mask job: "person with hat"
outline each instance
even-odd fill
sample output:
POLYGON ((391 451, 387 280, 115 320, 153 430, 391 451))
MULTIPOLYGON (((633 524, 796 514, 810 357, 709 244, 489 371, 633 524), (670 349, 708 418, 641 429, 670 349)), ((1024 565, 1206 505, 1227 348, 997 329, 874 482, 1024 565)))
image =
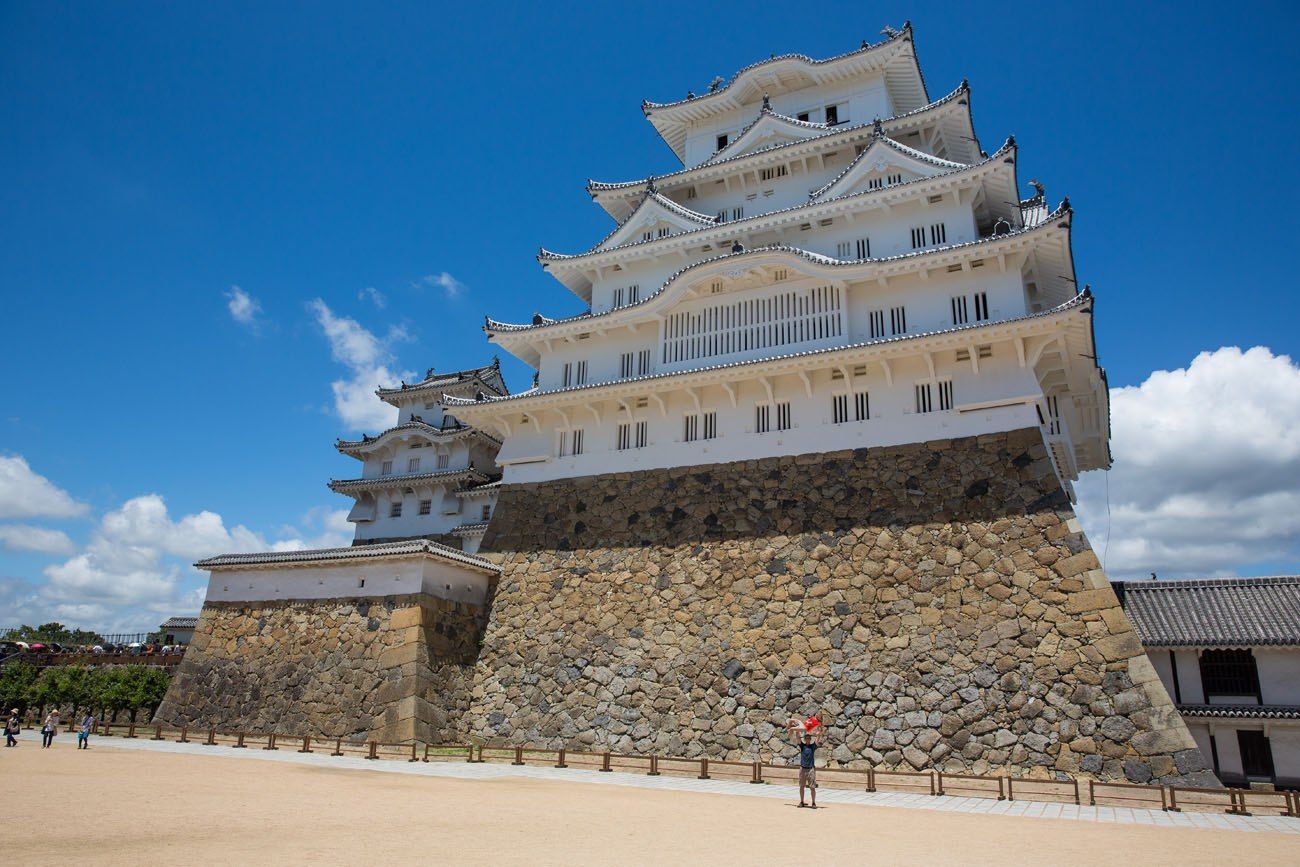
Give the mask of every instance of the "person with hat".
POLYGON ((13 747, 17 745, 17 736, 21 730, 21 722, 18 709, 15 708, 11 710, 10 716, 5 725, 6 747, 13 747))

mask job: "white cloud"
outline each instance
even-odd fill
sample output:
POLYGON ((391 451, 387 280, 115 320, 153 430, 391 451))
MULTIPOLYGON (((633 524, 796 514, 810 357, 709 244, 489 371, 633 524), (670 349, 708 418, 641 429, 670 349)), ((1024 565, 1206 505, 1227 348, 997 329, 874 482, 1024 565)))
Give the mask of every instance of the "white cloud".
POLYGON ((358 293, 358 299, 363 301, 368 300, 372 303, 379 309, 385 309, 387 305, 387 299, 385 295, 374 287, 366 287, 358 293))
POLYGON ((236 285, 231 287, 230 291, 225 294, 228 310, 232 318, 238 323, 256 331, 260 323, 259 319, 262 309, 259 301, 236 285))
POLYGON ((1166 578, 1252 572, 1279 562, 1293 564, 1300 556, 1300 413, 1300 368, 1288 357, 1259 346, 1244 352, 1234 346, 1199 354, 1186 369, 1153 372, 1141 385, 1111 391, 1114 467, 1109 471, 1110 537, 1106 545, 1107 474, 1090 472, 1080 479, 1078 512, 1111 577, 1144 576, 1153 571, 1166 578))
POLYGON ((58 530, 28 525, 15 524, 13 525, 0 525, 0 546, 15 551, 55 554, 69 554, 75 549, 75 545, 67 534, 58 530))
POLYGON ((348 368, 351 378, 335 380, 331 383, 336 414, 353 430, 383 430, 395 424, 398 410, 379 400, 373 390, 381 384, 391 384, 405 377, 414 376, 410 371, 395 371, 389 366, 395 363, 390 347, 395 343, 409 339, 409 335, 400 327, 391 327, 387 335, 381 339, 352 318, 337 316, 319 297, 308 304, 330 345, 333 359, 348 368))
POLYGON ((466 285, 448 272, 444 271, 437 274, 426 275, 418 282, 426 286, 434 286, 442 289, 446 297, 450 299, 458 297, 467 289, 466 285))
POLYGON ((322 548, 342 547, 350 545, 355 534, 354 525, 347 520, 348 510, 344 509, 339 510, 315 508, 308 511, 304 517, 300 528, 288 527, 282 528, 281 533, 285 538, 272 544, 271 549, 275 551, 286 551, 322 548))
POLYGON ((38 517, 61 518, 80 516, 86 512, 88 506, 73 499, 68 493, 33 471, 22 456, 15 455, 10 457, 0 456, 0 518, 29 518, 38 517))

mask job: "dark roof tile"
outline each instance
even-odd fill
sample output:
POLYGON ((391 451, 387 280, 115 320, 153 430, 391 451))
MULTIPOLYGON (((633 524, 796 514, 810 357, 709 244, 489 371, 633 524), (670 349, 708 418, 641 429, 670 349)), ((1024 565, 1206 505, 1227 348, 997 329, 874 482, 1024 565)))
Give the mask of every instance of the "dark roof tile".
POLYGON ((1114 586, 1143 643, 1149 647, 1300 646, 1300 575, 1274 577, 1123 582, 1114 582, 1114 586))

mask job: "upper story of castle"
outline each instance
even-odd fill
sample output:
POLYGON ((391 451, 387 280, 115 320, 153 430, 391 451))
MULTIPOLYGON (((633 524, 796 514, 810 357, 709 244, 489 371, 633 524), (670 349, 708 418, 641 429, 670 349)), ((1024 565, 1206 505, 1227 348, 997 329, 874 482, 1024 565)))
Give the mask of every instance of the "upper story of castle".
POLYGON ((578 316, 485 322, 489 339, 539 371, 535 388, 518 394, 447 398, 450 410, 503 437, 499 461, 511 481, 938 439, 1040 425, 1063 482, 1109 462, 1108 400, 1092 337, 1093 298, 1076 279, 1071 241, 1073 212, 1066 199, 1053 207, 1037 180, 1022 192, 1017 143, 1009 136, 990 153, 980 147, 971 118, 969 84, 931 101, 919 69, 911 27, 906 26, 879 43, 822 61, 791 54, 753 64, 705 94, 670 103, 644 103, 645 115, 685 164, 682 170, 632 181, 588 183, 593 200, 615 220, 611 230, 586 250, 560 254, 543 248, 537 257, 544 270, 589 305, 578 316))

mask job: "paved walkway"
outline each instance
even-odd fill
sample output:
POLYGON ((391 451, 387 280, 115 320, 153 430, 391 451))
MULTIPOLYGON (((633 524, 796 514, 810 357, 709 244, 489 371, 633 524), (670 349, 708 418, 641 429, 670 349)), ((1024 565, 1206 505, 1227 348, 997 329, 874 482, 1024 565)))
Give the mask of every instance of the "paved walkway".
MULTIPOLYGON (((617 772, 603 773, 595 770, 455 761, 410 762, 393 760, 372 761, 353 756, 333 757, 323 753, 301 754, 287 747, 271 752, 254 747, 243 750, 192 743, 97 737, 92 742, 95 748, 133 749, 258 761, 285 762, 346 769, 475 780, 517 778, 577 782, 662 790, 700 792, 794 800, 798 797, 797 787, 778 784, 755 786, 742 781, 720 780, 698 780, 684 777, 643 775, 617 772)), ((819 801, 825 804, 857 804, 968 813, 1172 827, 1279 832, 1300 835, 1300 819, 1280 816, 1242 816, 1214 813, 1179 812, 1104 806, 1094 807, 1020 800, 1007 801, 948 795, 941 797, 918 794, 824 788, 819 791, 819 801)))

